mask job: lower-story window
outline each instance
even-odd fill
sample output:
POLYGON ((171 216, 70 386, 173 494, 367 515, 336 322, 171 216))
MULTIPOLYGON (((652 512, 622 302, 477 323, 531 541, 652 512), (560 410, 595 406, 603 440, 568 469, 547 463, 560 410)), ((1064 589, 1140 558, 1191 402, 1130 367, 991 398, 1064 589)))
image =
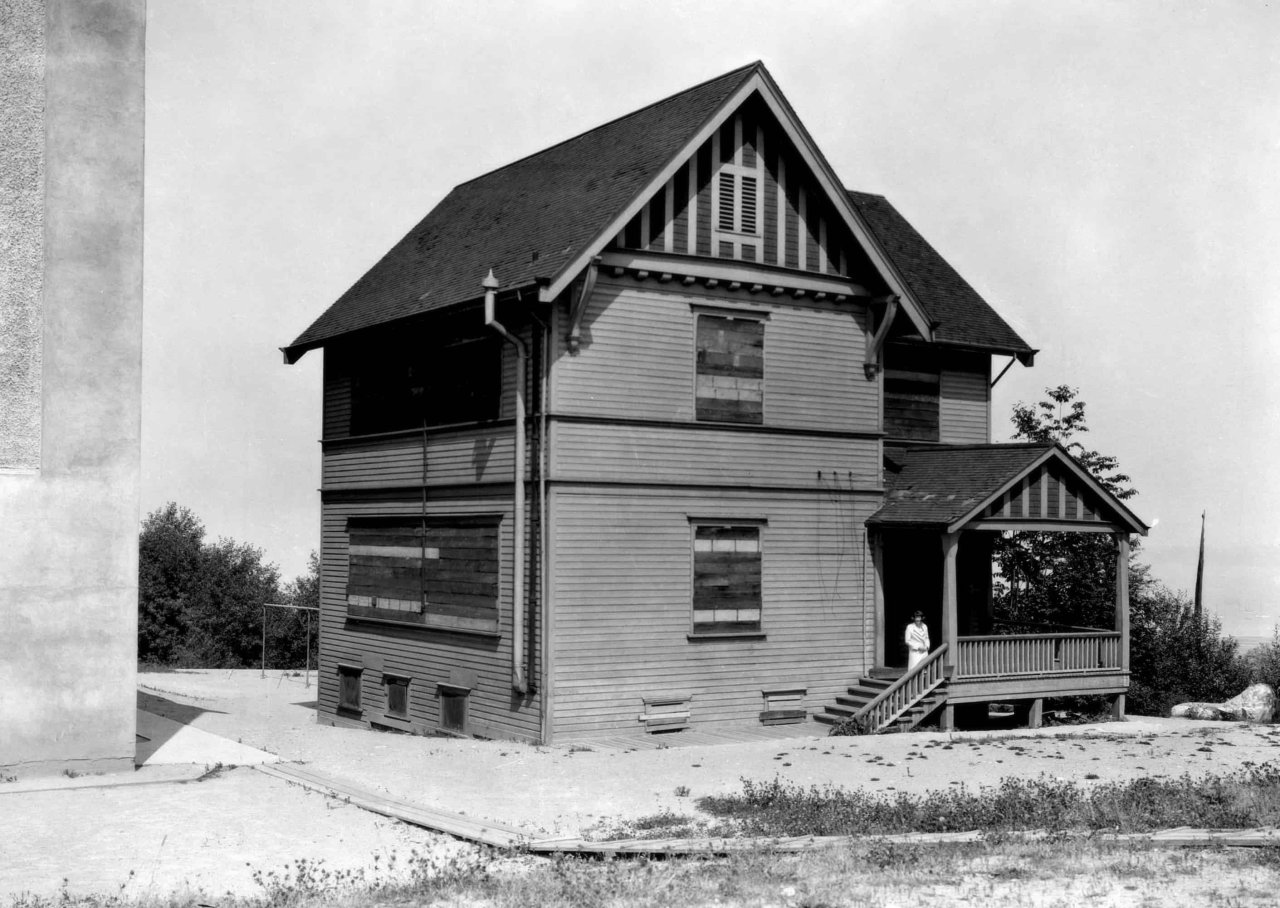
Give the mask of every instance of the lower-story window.
POLYGON ((760 525, 700 523, 693 525, 693 633, 752 632, 761 631, 762 600, 761 594, 762 556, 760 525))
POLYGON ((409 690, 410 678, 388 674, 383 675, 386 698, 386 708, 385 713, 388 717, 409 720, 409 690))
POLYGON ((338 692, 338 708, 343 711, 360 712, 361 708, 361 690, 362 670, 356 667, 344 665, 338 665, 338 672, 339 687, 338 692))
POLYGON ((465 733, 467 728, 468 699, 470 690, 442 684, 439 688, 440 708, 440 726, 442 730, 465 733))

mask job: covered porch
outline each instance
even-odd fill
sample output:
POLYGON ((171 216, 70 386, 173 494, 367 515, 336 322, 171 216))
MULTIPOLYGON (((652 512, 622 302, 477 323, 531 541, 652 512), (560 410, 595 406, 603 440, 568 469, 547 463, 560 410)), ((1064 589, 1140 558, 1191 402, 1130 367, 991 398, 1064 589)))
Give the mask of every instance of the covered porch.
POLYGON ((1030 725, 1039 725, 1045 698, 1082 695, 1110 696, 1115 716, 1122 717, 1128 684, 1129 622, 1128 566, 1131 534, 1145 535, 1148 528, 1057 444, 911 447, 890 453, 886 504, 868 520, 875 572, 876 668, 871 675, 891 682, 867 702, 863 717, 878 723, 893 713, 911 709, 907 701, 932 703, 944 728, 954 728, 956 707, 995 701, 1024 703, 1030 725), (1115 568, 1114 619, 1110 627, 1020 626, 997 620, 993 612, 992 550, 999 534, 1017 531, 1108 534, 1115 568), (914 610, 923 611, 933 647, 925 661, 907 674, 903 634, 914 610))

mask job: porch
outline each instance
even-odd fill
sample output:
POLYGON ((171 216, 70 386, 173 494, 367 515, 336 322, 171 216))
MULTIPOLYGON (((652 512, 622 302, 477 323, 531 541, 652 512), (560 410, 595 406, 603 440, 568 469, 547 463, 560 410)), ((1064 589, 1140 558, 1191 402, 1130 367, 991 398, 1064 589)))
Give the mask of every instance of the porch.
POLYGON ((874 569, 876 634, 873 670, 827 710, 827 722, 851 717, 872 731, 913 724, 938 711, 943 729, 954 728, 956 705, 1024 700, 1029 706, 1029 723, 1039 725, 1044 698, 1101 694, 1111 697, 1115 716, 1122 717, 1128 681, 1129 625, 1128 565, 1131 533, 1145 534, 1148 528, 1103 488, 1057 444, 1036 445, 934 446, 893 451, 886 477, 887 503, 868 520, 874 569), (1107 628, 1063 627, 1013 627, 993 615, 992 551, 998 534, 1018 531, 1110 534, 1114 540, 1114 626, 1107 628), (902 634, 915 610, 923 612, 933 641, 927 659, 908 672, 902 634))

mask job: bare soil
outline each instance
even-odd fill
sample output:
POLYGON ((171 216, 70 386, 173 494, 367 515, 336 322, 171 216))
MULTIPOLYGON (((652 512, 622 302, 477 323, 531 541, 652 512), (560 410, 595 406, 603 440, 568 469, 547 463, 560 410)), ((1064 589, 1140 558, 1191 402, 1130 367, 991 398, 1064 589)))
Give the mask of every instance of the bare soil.
MULTIPOLYGON (((140 675, 139 708, 350 782, 433 807, 519 826, 538 836, 597 834, 613 823, 663 812, 697 813, 693 802, 702 795, 738 791, 744 778, 764 782, 779 776, 799 784, 917 792, 961 785, 975 789, 1010 776, 1063 778, 1086 784, 1154 776, 1218 774, 1276 758, 1280 728, 1187 720, 1146 719, 1053 729, 827 738, 821 725, 797 726, 795 738, 713 746, 682 746, 678 734, 664 747, 637 735, 633 744, 538 746, 505 742, 421 737, 329 727, 314 722, 314 681, 306 688, 303 676, 251 671, 186 671, 140 675)), ((243 768, 220 771, 202 781, 6 793, 0 782, 0 810, 7 832, 0 840, 0 900, 23 891, 51 894, 67 879, 67 890, 157 895, 185 887, 210 893, 259 894, 253 872, 280 871, 299 859, 322 861, 329 870, 375 878, 415 850, 441 855, 465 852, 471 846, 379 817, 243 768)))

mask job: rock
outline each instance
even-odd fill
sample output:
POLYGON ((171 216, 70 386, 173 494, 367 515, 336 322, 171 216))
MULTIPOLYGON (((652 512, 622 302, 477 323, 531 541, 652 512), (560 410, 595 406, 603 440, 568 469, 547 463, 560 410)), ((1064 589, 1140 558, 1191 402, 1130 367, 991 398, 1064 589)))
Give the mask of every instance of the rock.
POLYGON ((1259 683, 1250 686, 1239 694, 1222 705, 1234 711, 1239 711, 1245 721, 1258 722, 1270 722, 1273 717, 1275 702, 1275 693, 1271 686, 1259 683))
POLYGON ((1261 722, 1272 722, 1275 704, 1275 692, 1268 684, 1253 684, 1238 695, 1223 703, 1185 703, 1175 706, 1171 711, 1171 717, 1213 720, 1261 722))

